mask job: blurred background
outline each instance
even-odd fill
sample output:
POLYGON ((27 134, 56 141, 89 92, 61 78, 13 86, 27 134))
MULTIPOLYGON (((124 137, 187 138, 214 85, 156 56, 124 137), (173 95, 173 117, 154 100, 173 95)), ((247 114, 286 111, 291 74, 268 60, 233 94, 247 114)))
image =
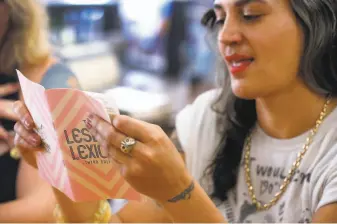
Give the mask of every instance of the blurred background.
POLYGON ((165 131, 170 132, 174 125, 174 117, 185 105, 193 101, 197 95, 215 86, 215 61, 214 54, 210 49, 205 41, 207 30, 201 25, 200 21, 206 10, 212 7, 213 0, 75 0, 43 0, 47 7, 50 18, 51 40, 55 47, 55 54, 74 71, 83 89, 87 91, 99 92, 114 96, 122 113, 144 120, 161 125, 165 131))

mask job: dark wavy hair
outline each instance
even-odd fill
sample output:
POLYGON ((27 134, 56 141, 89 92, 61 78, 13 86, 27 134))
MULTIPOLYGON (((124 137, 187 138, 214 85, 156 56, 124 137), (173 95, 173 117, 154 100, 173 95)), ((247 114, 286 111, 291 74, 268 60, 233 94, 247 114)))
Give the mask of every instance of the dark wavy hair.
MULTIPOLYGON (((330 94, 337 97, 337 4, 336 0, 291 0, 290 3, 298 22, 301 26, 305 37, 303 52, 300 64, 299 76, 303 79, 307 86, 317 93, 324 95, 330 94)), ((205 175, 209 175, 212 179, 213 183, 213 190, 210 196, 221 201, 227 200, 227 192, 235 187, 245 139, 250 129, 255 125, 257 118, 255 100, 247 100, 236 97, 231 91, 229 76, 222 74, 224 77, 222 92, 219 97, 213 105, 213 109, 217 114, 219 120, 218 124, 218 128, 223 137, 216 151, 213 161, 205 171, 205 175)), ((216 20, 214 10, 210 9, 204 16, 202 20, 203 24, 212 30, 215 26, 216 20)))

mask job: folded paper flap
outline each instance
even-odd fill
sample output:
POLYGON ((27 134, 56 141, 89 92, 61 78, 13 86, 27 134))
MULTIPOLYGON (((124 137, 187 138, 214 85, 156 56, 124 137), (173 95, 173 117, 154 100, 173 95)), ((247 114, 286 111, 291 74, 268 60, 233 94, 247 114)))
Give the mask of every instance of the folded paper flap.
POLYGON ((107 107, 110 107, 110 113, 119 114, 118 110, 114 105, 113 99, 105 97, 97 93, 89 93, 71 89, 56 89, 46 93, 54 123, 58 134, 60 146, 70 178, 70 183, 72 190, 71 198, 76 201, 81 200, 89 200, 93 197, 105 198, 114 198, 114 197, 138 200, 140 196, 120 175, 118 168, 113 165, 112 159, 108 157, 108 152, 99 145, 97 141, 87 128, 88 116, 93 113, 110 122, 107 107))
POLYGON ((41 85, 37 83, 31 81, 27 78, 18 70, 16 70, 20 84, 22 91, 26 93, 32 89, 30 88, 38 88, 41 92, 41 90, 45 91, 45 88, 41 85))
POLYGON ((55 167, 49 167, 48 164, 54 164, 57 159, 61 160, 59 153, 59 148, 57 136, 54 127, 45 94, 45 90, 44 87, 27 79, 21 72, 17 70, 17 72, 22 92, 24 101, 34 121, 35 125, 35 131, 38 133, 42 140, 45 150, 42 152, 37 153, 37 163, 39 168, 39 172, 42 178, 54 185, 56 180, 50 173, 56 172, 55 167))
POLYGON ((34 121, 36 128, 36 130, 42 139, 44 143, 46 143, 47 148, 47 152, 57 147, 57 137, 54 128, 45 94, 45 90, 44 87, 27 79, 21 72, 17 70, 18 75, 20 84, 22 90, 24 101, 34 121))
MULTIPOLYGON (((108 115, 112 115, 119 114, 119 112, 115 99, 111 96, 109 96, 105 94, 101 94, 97 93, 89 92, 86 91, 85 93, 93 99, 94 99, 100 102, 106 111, 108 115)), ((106 120, 109 122, 110 122, 110 119, 106 120)))

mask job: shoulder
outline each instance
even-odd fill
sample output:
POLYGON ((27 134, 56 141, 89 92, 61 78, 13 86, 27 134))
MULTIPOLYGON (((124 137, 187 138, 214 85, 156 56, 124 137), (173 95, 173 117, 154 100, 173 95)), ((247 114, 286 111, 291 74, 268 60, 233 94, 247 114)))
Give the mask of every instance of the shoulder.
POLYGON ((312 183, 312 210, 316 211, 323 206, 329 204, 333 203, 337 203, 337 125, 337 109, 335 109, 326 119, 322 124, 321 131, 318 132, 317 141, 317 147, 314 147, 308 150, 308 158, 314 158, 312 164, 312 177, 310 182, 312 183))
POLYGON ((324 155, 320 153, 318 160, 320 161, 315 164, 315 168, 312 174, 311 182, 312 186, 312 209, 314 212, 325 206, 330 204, 337 203, 337 145, 336 141, 332 146, 326 149, 324 155))
POLYGON ((194 118, 198 117, 202 117, 206 115, 214 115, 210 117, 214 117, 215 113, 212 109, 212 105, 218 97, 220 93, 221 90, 217 89, 213 89, 203 93, 196 98, 193 103, 190 104, 186 106, 183 110, 179 112, 176 118, 176 124, 180 125, 179 124, 179 123, 184 121, 185 120, 193 120, 192 117, 194 118))
POLYGON ((315 137, 317 140, 317 149, 316 149, 312 152, 311 152, 315 158, 315 160, 314 164, 318 164, 323 165, 326 167, 330 167, 333 169, 335 169, 337 165, 337 108, 335 108, 325 119, 321 125, 318 130, 318 132, 315 137))
POLYGON ((48 89, 51 88, 80 88, 77 78, 70 68, 64 64, 60 62, 56 62, 50 66, 46 71, 41 82, 41 85, 48 89))
POLYGON ((189 170, 195 178, 199 178, 206 165, 204 162, 208 160, 215 150, 220 139, 216 127, 216 122, 217 114, 212 110, 212 106, 222 90, 216 89, 201 94, 192 104, 186 106, 176 117, 176 133, 185 155, 187 166, 189 170))
POLYGON ((200 95, 196 98, 194 102, 188 105, 181 111, 180 111, 176 117, 176 126, 177 132, 179 137, 183 135, 183 132, 190 132, 201 126, 206 123, 215 122, 216 117, 216 113, 212 109, 212 105, 220 94, 220 92, 217 88, 206 92, 200 95))

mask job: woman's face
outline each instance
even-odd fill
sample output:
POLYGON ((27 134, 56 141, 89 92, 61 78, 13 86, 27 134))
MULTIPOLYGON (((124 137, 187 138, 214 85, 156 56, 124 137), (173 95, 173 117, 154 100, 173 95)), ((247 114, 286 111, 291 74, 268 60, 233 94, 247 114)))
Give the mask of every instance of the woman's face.
POLYGON ((9 16, 9 10, 7 4, 3 1, 0 0, 0 42, 1 44, 4 35, 6 31, 8 26, 9 16))
POLYGON ((265 97, 295 88, 301 83, 298 76, 299 67, 303 43, 303 34, 290 5, 290 0, 215 0, 214 4, 214 9, 216 14, 218 34, 218 44, 221 55, 224 59, 230 72, 232 89, 235 95, 241 98, 250 99, 265 97))

